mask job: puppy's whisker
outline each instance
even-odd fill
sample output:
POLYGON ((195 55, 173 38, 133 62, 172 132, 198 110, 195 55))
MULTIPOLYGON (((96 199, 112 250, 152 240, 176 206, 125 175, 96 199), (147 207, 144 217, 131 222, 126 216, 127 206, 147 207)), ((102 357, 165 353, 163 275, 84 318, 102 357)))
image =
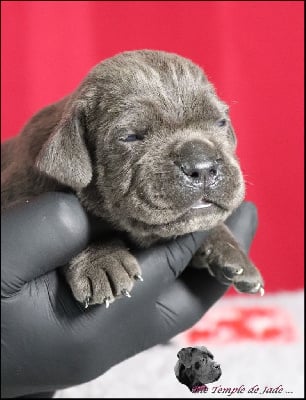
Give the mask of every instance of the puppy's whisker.
POLYGON ((246 185, 249 185, 254 186, 254 183, 253 183, 249 181, 245 181, 247 180, 244 181, 246 185))
POLYGON ((249 177, 249 175, 245 174, 243 174, 243 178, 245 183, 248 185, 254 185, 254 183, 247 179, 245 179, 249 177))

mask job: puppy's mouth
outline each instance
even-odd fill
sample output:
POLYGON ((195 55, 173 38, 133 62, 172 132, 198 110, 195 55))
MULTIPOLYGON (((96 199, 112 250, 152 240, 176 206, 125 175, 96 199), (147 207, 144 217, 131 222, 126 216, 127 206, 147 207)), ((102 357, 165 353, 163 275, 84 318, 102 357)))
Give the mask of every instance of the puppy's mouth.
POLYGON ((212 206, 212 202, 210 202, 206 200, 203 198, 201 199, 196 201, 191 207, 191 209, 200 209, 207 208, 212 206))
POLYGON ((225 206, 218 203, 214 201, 203 197, 195 202, 194 202, 190 208, 191 209, 200 209, 209 208, 213 206, 214 205, 226 211, 229 211, 229 208, 225 207, 225 206))

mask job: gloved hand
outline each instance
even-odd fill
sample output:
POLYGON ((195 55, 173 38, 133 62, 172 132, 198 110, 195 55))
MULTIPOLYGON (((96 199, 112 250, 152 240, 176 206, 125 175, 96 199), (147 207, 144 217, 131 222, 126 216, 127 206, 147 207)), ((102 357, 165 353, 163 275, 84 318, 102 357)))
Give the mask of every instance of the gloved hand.
MULTIPOLYGON (((85 310, 75 299, 57 267, 63 265, 84 248, 94 235, 102 236, 107 227, 94 225, 73 195, 61 193, 49 193, 2 213, 2 278, 1 282, 2 376, 2 396, 14 397, 52 391, 83 383, 97 377, 119 362, 159 343, 164 342, 194 324, 224 294, 228 287, 220 284, 205 271, 189 268, 183 271, 207 233, 199 232, 181 237, 171 242, 134 253, 141 266, 144 281, 135 283, 131 298, 119 298, 107 310, 104 305, 92 306, 85 310)), ((256 209, 251 203, 245 203, 230 217, 227 224, 243 247, 248 250, 256 229, 257 222, 256 209)))

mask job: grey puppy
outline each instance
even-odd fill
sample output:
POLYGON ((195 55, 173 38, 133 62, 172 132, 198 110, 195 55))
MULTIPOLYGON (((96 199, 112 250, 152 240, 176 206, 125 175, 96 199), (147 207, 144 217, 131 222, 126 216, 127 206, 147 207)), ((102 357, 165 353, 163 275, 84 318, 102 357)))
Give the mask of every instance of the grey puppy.
POLYGON ((214 358, 213 354, 204 346, 192 347, 183 348, 177 353, 178 360, 175 366, 175 374, 177 379, 183 384, 184 384, 192 391, 193 388, 217 381, 220 377, 222 373, 220 365, 213 360, 214 358))
MULTIPOLYGON (((224 284, 233 284, 238 291, 263 294, 263 281, 260 274, 222 223, 243 200, 245 188, 242 174, 235 155, 236 139, 228 113, 228 106, 218 98, 212 85, 208 81, 202 69, 187 59, 171 53, 149 50, 140 50, 121 53, 100 63, 93 68, 74 92, 56 103, 41 110, 26 124, 20 135, 1 146, 1 191, 3 208, 47 191, 74 191, 87 211, 110 222, 114 228, 126 234, 131 242, 147 247, 156 242, 199 230, 211 230, 211 234, 192 261, 192 265, 207 269, 224 284)), ((84 304, 105 303, 107 307, 117 296, 129 296, 135 280, 141 278, 140 266, 120 239, 94 243, 73 259, 65 269, 67 280, 76 299, 84 304)))

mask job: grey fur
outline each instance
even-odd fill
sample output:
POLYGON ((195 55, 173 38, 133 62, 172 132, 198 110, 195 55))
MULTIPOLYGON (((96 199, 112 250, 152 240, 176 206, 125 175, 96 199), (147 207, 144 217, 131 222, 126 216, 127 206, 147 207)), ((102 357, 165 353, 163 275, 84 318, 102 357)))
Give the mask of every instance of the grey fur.
MULTIPOLYGON (((264 284, 259 272, 251 263, 222 223, 244 199, 244 180, 235 154, 236 138, 228 114, 228 106, 218 98, 213 87, 201 69, 189 60, 174 54, 158 51, 144 50, 121 53, 100 63, 92 69, 74 92, 60 101, 45 108, 36 114, 26 125, 19 136, 2 145, 1 182, 2 207, 6 208, 14 203, 47 191, 56 190, 71 190, 75 192, 84 207, 93 214, 110 222, 115 228, 128 234, 131 240, 142 246, 148 246, 155 242, 198 230, 212 229, 212 236, 198 253, 194 261, 197 266, 209 267, 210 271, 225 283, 233 282, 238 290, 248 292, 258 291, 264 284), (218 162, 218 171, 205 186, 203 180, 197 183, 186 173, 182 159, 187 157, 187 161, 218 162), (243 273, 230 272, 219 262, 224 260, 231 265, 238 265, 243 268, 243 273), (214 242, 213 272, 209 259, 202 253, 214 242), (190 207, 203 198, 211 203, 210 208, 194 209, 190 207), (224 256, 224 251, 229 241, 234 247, 230 255, 224 256), (220 119, 228 121, 224 127, 217 125, 220 119), (127 141, 136 136, 144 140, 127 141)), ((66 276, 76 298, 81 302, 102 303, 107 297, 111 303, 125 289, 131 291, 135 277, 140 273, 139 267, 123 243, 103 243, 89 247, 74 259, 66 269, 66 276)))

